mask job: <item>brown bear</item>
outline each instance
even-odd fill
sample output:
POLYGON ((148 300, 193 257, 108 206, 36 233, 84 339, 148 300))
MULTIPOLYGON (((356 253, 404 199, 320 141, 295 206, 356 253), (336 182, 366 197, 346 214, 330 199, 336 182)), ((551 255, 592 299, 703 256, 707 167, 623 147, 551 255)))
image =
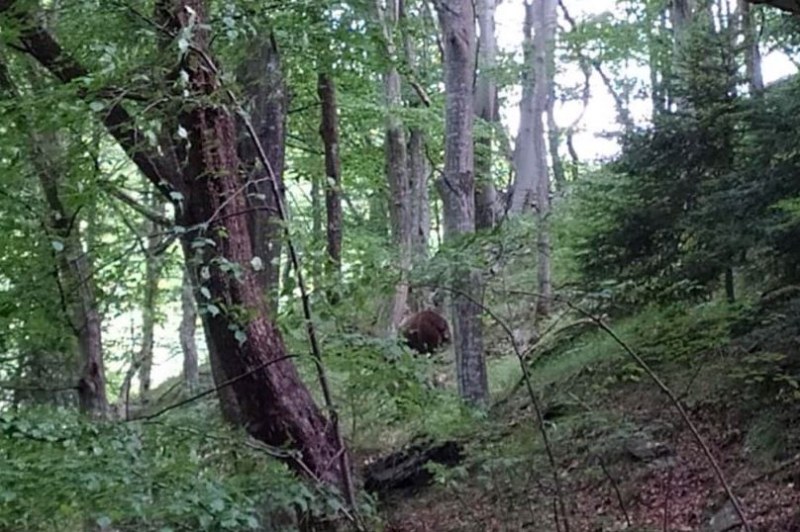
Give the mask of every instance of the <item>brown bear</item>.
POLYGON ((451 339, 449 326, 447 320, 433 310, 427 309, 410 315, 400 324, 399 329, 407 345, 413 350, 420 354, 431 354, 440 347, 449 343, 451 339))

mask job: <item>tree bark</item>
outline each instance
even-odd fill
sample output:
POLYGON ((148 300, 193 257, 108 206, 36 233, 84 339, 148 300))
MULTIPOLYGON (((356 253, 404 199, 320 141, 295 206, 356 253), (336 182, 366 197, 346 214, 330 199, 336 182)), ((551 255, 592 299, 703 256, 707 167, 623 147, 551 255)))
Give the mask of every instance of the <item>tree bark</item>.
POLYGON ((493 134, 499 120, 497 100, 497 85, 495 80, 496 54, 495 16, 497 0, 478 0, 476 4, 480 33, 478 47, 478 73, 475 98, 475 112, 477 117, 485 122, 486 131, 476 139, 476 162, 475 217, 476 229, 490 229, 495 226, 497 214, 497 194, 492 173, 493 151, 493 134))
MULTIPOLYGON (((341 169, 339 151, 338 110, 334 78, 328 73, 322 72, 318 73, 317 89, 321 104, 321 122, 319 131, 324 144, 326 181, 325 185, 326 227, 328 269, 333 278, 328 282, 337 282, 341 275, 341 262, 343 231, 341 191, 341 169)), ((330 303, 336 303, 336 289, 329 296, 330 303)))
MULTIPOLYGON (((271 34, 268 39, 253 44, 254 50, 241 67, 240 76, 246 100, 244 106, 250 116, 278 184, 282 197, 284 193, 283 175, 285 159, 285 144, 288 97, 281 70, 280 55, 274 38, 271 34)), ((261 268, 256 274, 266 294, 269 308, 273 316, 277 316, 279 301, 280 260, 282 248, 282 229, 277 216, 277 205, 273 194, 268 171, 258 161, 255 147, 246 132, 241 119, 237 122, 238 136, 238 154, 249 178, 248 193, 249 230, 253 246, 254 255, 260 259, 261 268)))
MULTIPOLYGON (((409 205, 411 250, 410 251, 412 268, 424 266, 428 258, 431 223, 431 217, 428 187, 430 170, 426 152, 426 136, 423 128, 413 125, 409 127, 407 152, 409 191, 409 205)), ((413 77, 419 80, 419 63, 417 51, 417 44, 412 33, 408 31, 408 21, 404 2, 399 2, 399 24, 403 29, 403 40, 405 60, 413 77)), ((418 312, 427 307, 430 301, 430 289, 426 287, 417 287, 409 290, 408 307, 411 312, 418 312)), ((407 98, 409 107, 417 107, 430 104, 416 92, 407 98)))
MULTIPOLYGON (((444 176, 438 187, 443 197, 446 243, 453 243, 465 235, 475 233, 473 130, 474 111, 472 85, 474 71, 475 43, 474 12, 471 0, 441 0, 436 5, 441 30, 444 55, 446 103, 445 128, 445 159, 444 176)), ((481 308, 476 302, 482 300, 482 294, 473 292, 481 285, 480 274, 473 269, 455 265, 452 272, 453 295, 451 303, 458 386, 461 397, 471 404, 485 405, 488 399, 488 387, 481 321, 481 308)))
MULTIPOLYGON (((270 445, 290 445, 299 451, 299 457, 286 458, 296 471, 312 476, 345 492, 344 472, 337 457, 346 450, 338 446, 331 424, 320 412, 287 355, 282 337, 270 319, 260 283, 252 266, 253 253, 247 224, 242 214, 248 207, 241 191, 246 188, 236 152, 236 131, 234 117, 225 107, 209 102, 208 96, 220 89, 220 81, 209 47, 209 32, 204 3, 200 0, 175 0, 172 4, 172 22, 168 31, 191 33, 191 47, 186 50, 182 66, 188 77, 187 89, 191 92, 179 120, 189 137, 186 166, 176 173, 166 172, 170 165, 159 155, 145 149, 131 116, 118 100, 113 100, 101 115, 110 132, 149 179, 166 193, 177 192, 183 199, 177 205, 181 226, 207 228, 205 232, 185 236, 189 244, 201 236, 214 244, 197 247, 199 263, 195 269, 201 292, 206 289, 210 297, 202 296, 207 336, 218 354, 225 376, 239 378, 233 386, 247 429, 253 436, 270 445)), ((14 10, 15 16, 23 22, 19 36, 25 49, 65 83, 83 77, 88 72, 63 52, 56 41, 23 10, 14 10)), ((0 15, 16 6, 16 0, 0 0, 0 15)))

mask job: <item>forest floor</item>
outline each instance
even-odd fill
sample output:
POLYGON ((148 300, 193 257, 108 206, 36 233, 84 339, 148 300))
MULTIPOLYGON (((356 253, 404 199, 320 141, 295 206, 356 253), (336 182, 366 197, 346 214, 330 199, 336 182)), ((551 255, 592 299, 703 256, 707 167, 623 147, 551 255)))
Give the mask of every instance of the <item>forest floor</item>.
MULTIPOLYGON (((467 459, 461 467, 440 472, 434 485, 388 496, 381 505, 388 531, 495 531, 518 530, 551 531, 700 531, 717 532, 742 530, 712 466, 672 404, 644 375, 634 381, 617 379, 621 362, 613 356, 609 360, 592 363, 537 388, 545 403, 547 425, 569 527, 555 523, 556 491, 551 468, 529 400, 523 389, 492 409, 489 419, 466 439, 467 459)), ((759 353, 779 352, 797 359, 797 323, 777 331, 769 329, 772 325, 756 328, 720 349, 695 354, 691 364, 669 364, 658 367, 660 374, 678 394, 745 511, 753 530, 783 532, 800 531, 800 442, 795 399, 766 406, 754 400, 742 389, 742 356, 734 356, 737 345, 760 343, 759 353)))

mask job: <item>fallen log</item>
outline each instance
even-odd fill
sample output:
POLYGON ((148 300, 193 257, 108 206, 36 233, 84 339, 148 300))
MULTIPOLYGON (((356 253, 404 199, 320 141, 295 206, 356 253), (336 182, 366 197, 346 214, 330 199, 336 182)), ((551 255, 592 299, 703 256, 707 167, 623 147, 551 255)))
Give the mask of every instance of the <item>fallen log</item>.
POLYGON ((397 490, 418 488, 429 485, 434 476, 424 467, 427 463, 432 462, 448 466, 455 466, 464 459, 463 446, 456 441, 436 442, 429 440, 416 443, 377 460, 367 465, 364 471, 364 489, 379 496, 384 496, 390 492, 397 490))

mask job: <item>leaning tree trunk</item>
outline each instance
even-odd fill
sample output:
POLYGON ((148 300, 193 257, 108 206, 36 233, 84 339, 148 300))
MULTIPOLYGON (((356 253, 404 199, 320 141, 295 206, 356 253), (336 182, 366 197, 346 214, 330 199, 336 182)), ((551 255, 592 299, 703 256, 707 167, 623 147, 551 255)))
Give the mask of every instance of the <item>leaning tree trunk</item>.
POLYGON ((485 122, 484 127, 485 132, 476 139, 476 164, 475 217, 476 229, 491 229, 496 224, 497 202, 497 194, 494 184, 492 169, 493 133, 499 121, 497 98, 497 85, 495 80, 496 54, 497 49, 494 18, 498 0, 479 0, 476 4, 480 31, 478 50, 478 65, 479 73, 476 86, 475 108, 476 116, 485 122))
MULTIPOLYGON (((472 0, 442 0, 436 4, 441 29, 444 55, 446 104, 445 129, 445 158, 444 177, 438 187, 442 195, 444 208, 445 240, 452 244, 475 231, 473 132, 474 111, 472 89, 475 52, 474 10, 472 0)), ((482 334, 480 299, 482 295, 474 291, 481 286, 479 272, 468 266, 454 265, 452 273, 453 295, 451 299, 454 343, 456 355, 458 389, 462 398, 471 404, 484 405, 488 399, 488 386, 482 334)))
MULTIPOLYGON (((246 220, 247 203, 243 194, 245 179, 239 172, 234 116, 219 102, 221 80, 209 48, 209 31, 204 2, 200 0, 174 0, 171 4, 173 18, 168 31, 190 37, 192 46, 185 50, 182 67, 187 76, 187 89, 193 94, 185 100, 179 122, 190 138, 186 150, 186 166, 178 169, 158 151, 147 148, 138 140, 144 137, 119 99, 108 99, 108 107, 97 115, 143 173, 169 197, 181 196, 176 203, 180 225, 200 229, 185 236, 187 246, 196 241, 199 261, 195 268, 211 350, 216 348, 225 376, 238 379, 232 383, 243 416, 243 424, 254 437, 270 445, 290 445, 299 452, 286 459, 295 470, 345 491, 346 477, 339 458, 347 451, 338 444, 333 424, 321 414, 287 354, 283 340, 269 314, 253 264, 253 253, 246 220)), ((18 26, 18 46, 33 56, 65 84, 90 75, 86 69, 62 50, 58 42, 15 0, 0 0, 0 16, 10 12, 18 26)), ((95 365, 91 373, 95 374, 103 367, 95 365)), ((190 254, 188 266, 195 266, 190 254)))
MULTIPOLYGON (((331 424, 320 412, 287 355, 283 340, 275 324, 268 319, 269 313, 262 296, 262 286, 253 267, 253 253, 247 225, 241 214, 247 209, 246 200, 240 192, 242 185, 235 143, 236 133, 234 116, 224 107, 203 102, 186 108, 179 120, 189 136, 188 163, 178 185, 185 198, 186 211, 180 214, 184 227, 193 227, 207 223, 208 231, 202 236, 211 240, 213 245, 202 248, 203 262, 198 269, 198 279, 210 296, 204 310, 210 314, 208 321, 210 340, 222 356, 223 373, 229 378, 240 378, 233 385, 247 428, 255 437, 271 445, 283 445, 292 441, 299 447, 301 458, 293 462, 301 472, 306 468, 324 482, 344 488, 343 475, 337 455, 345 449, 339 449, 331 424)), ((183 66, 188 75, 190 89, 200 96, 219 90, 219 81, 208 50, 209 31, 201 25, 205 19, 205 6, 201 0, 181 0, 175 3, 174 18, 176 29, 185 30, 196 14, 198 23, 193 36, 193 46, 202 53, 189 52, 183 66)))
MULTIPOLYGON (((332 277, 327 281, 337 283, 341 275, 341 260, 343 233, 341 191, 341 168, 339 152, 338 111, 336 96, 336 90, 333 78, 329 73, 321 72, 318 74, 317 89, 321 104, 321 115, 320 134, 324 143, 326 181, 324 186, 325 192, 326 218, 326 245, 328 264, 328 270, 332 277)), ((339 293, 337 288, 330 292, 329 299, 331 303, 336 303, 338 298, 334 294, 339 293)))

